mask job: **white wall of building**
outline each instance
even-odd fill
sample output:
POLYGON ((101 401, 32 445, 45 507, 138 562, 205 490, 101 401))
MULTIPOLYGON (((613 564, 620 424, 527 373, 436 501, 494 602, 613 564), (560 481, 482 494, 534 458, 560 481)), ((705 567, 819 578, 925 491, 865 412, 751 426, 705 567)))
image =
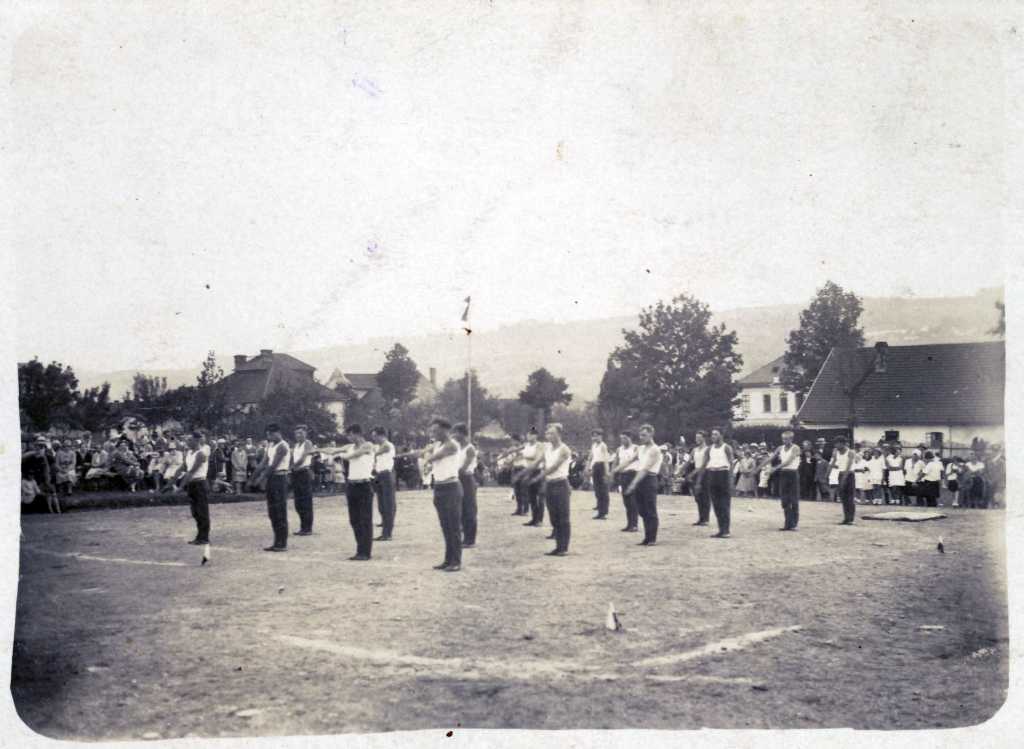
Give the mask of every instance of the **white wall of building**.
POLYGON ((963 426, 919 425, 915 424, 886 426, 872 425, 857 426, 854 430, 854 440, 873 444, 884 437, 886 431, 899 431, 899 441, 905 446, 930 445, 930 433, 940 432, 943 434, 943 443, 945 447, 969 447, 973 439, 978 437, 989 443, 1004 443, 1005 431, 1003 425, 973 425, 963 426))
POLYGON ((783 426, 789 424, 797 409, 796 395, 779 386, 751 386, 742 388, 739 396, 741 401, 735 410, 735 417, 738 424, 757 426, 783 426))

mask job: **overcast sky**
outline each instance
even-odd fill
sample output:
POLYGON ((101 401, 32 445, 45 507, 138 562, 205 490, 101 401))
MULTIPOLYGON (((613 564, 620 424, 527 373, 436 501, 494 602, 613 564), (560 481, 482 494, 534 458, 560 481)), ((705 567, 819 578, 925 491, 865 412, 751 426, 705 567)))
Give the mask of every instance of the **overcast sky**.
POLYGON ((1006 46, 1018 43, 1011 21, 962 2, 957 12, 864 2, 767 9, 735 3, 698 10, 681 3, 515 2, 479 2, 287 4, 185 3, 80 4, 80 12, 40 7, 22 10, 13 30, 11 162, 16 190, 11 231, 17 269, 17 357, 61 358, 81 369, 195 366, 210 347, 223 354, 305 348, 457 328, 463 296, 474 296, 474 324, 487 329, 526 318, 590 318, 634 313, 644 304, 688 290, 718 308, 804 301, 829 277, 864 295, 956 295, 1003 283, 1006 203, 1006 46))

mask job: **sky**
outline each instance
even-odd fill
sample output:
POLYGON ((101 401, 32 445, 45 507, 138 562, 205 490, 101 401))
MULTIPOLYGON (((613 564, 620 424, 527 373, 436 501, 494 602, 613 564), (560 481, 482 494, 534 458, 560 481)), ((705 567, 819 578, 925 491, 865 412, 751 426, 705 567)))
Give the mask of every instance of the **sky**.
POLYGON ((473 296, 473 326, 491 328, 525 319, 585 319, 637 313, 642 306, 687 291, 717 308, 805 302, 829 278, 863 295, 960 295, 1004 283, 1006 254, 1008 45, 1017 44, 1014 25, 993 4, 864 4, 801 5, 473 1, 467 2, 230 3, 130 4, 81 3, 75 14, 55 3, 20 9, 7 29, 11 43, 9 157, 13 185, 8 243, 14 248, 16 356, 59 360, 90 370, 195 366, 210 348, 223 354, 308 348, 459 328, 463 297, 473 296))

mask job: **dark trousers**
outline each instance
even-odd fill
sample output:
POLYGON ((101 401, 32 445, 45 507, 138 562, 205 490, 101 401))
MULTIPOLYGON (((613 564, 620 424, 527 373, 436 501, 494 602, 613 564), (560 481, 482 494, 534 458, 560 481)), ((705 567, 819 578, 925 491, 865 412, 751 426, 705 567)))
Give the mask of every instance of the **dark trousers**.
POLYGON ((206 544, 209 540, 210 522, 208 496, 208 486, 206 481, 202 479, 190 481, 186 486, 186 491, 190 501, 190 509, 197 526, 197 532, 196 539, 206 544))
POLYGON ((570 503, 571 489, 567 479, 559 479, 546 482, 546 494, 549 517, 553 527, 556 544, 555 551, 568 551, 571 532, 570 515, 570 503))
POLYGON ((730 534, 731 508, 730 481, 729 470, 719 470, 717 471, 706 471, 704 475, 704 481, 709 500, 713 508, 720 534, 730 534))
POLYGON ((434 505, 437 512, 445 545, 445 553, 444 564, 449 565, 461 565, 461 530, 462 490, 461 483, 457 480, 452 482, 440 484, 435 484, 433 491, 434 495, 434 505))
POLYGON ((477 498, 476 494, 477 486, 475 477, 471 474, 461 474, 460 479, 462 490, 462 507, 461 511, 462 543, 470 545, 475 544, 477 532, 477 498))
POLYGON ((823 479, 817 479, 818 501, 831 501, 831 492, 827 476, 823 479))
POLYGON ((799 521, 800 479, 797 470, 780 470, 778 482, 782 508, 784 512, 784 528, 795 529, 799 521))
POLYGON ((854 522, 856 504, 855 503, 855 476, 851 471, 850 473, 840 474, 839 484, 837 490, 839 498, 842 503, 844 522, 854 522))
POLYGON ((372 553, 373 531, 373 484, 369 481, 361 482, 347 482, 346 487, 346 495, 349 518, 356 542, 356 555, 370 557, 372 553))
POLYGON ((597 513, 601 516, 606 516, 609 510, 610 500, 608 483, 607 468, 605 463, 599 462, 593 464, 592 478, 593 488, 597 504, 597 513))
POLYGON ((542 495, 542 487, 540 482, 527 484, 526 489, 529 507, 531 514, 531 522, 539 525, 543 523, 544 517, 544 499, 542 495))
POLYGON ((287 496, 287 475, 275 473, 267 477, 266 493, 268 513, 273 531, 274 539, 273 546, 280 548, 287 547, 288 529, 287 496))
POLYGON ((525 477, 524 478, 513 482, 513 489, 516 501, 517 513, 523 515, 528 514, 530 507, 528 486, 525 477))
POLYGON ((292 475, 292 486, 295 508, 300 520, 300 531, 312 532, 313 523, 313 496, 312 473, 309 469, 295 471, 292 475))
POLYGON ((651 543, 656 542, 659 525, 659 521, 657 509, 658 479, 656 475, 648 474, 639 484, 634 494, 636 504, 639 516, 643 519, 645 541, 651 543))
POLYGON ((704 524, 708 524, 710 517, 711 503, 707 485, 706 472, 698 475, 693 487, 694 497, 698 511, 698 522, 704 524))
POLYGON ((636 475, 636 471, 629 471, 620 473, 620 487, 622 492, 623 502, 627 518, 627 528, 634 528, 638 527, 639 517, 635 496, 632 492, 627 495, 626 491, 636 475))
POLYGON ((382 471, 377 474, 374 486, 376 493, 379 513, 381 517, 382 527, 382 536, 387 537, 392 536, 396 514, 395 481, 392 471, 382 471))

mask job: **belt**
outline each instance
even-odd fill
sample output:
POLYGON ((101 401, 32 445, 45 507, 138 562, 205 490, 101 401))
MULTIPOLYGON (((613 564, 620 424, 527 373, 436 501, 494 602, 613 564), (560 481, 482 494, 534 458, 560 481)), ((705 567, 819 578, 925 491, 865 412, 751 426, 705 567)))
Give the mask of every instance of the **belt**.
POLYGON ((311 466, 301 466, 291 470, 292 473, 297 473, 305 471, 305 472, 309 472, 312 470, 311 466))
POLYGON ((434 481, 434 485, 437 486, 452 484, 457 483, 459 479, 455 477, 448 479, 439 480, 435 477, 434 481))
POLYGON ((377 475, 389 474, 392 473, 392 469, 386 469, 382 470, 376 471, 377 475))
POLYGON ((727 472, 731 469, 727 468, 708 468, 704 469, 707 472, 727 472))
POLYGON ((372 479, 368 478, 366 479, 349 479, 347 483, 352 484, 367 484, 372 483, 372 479))

